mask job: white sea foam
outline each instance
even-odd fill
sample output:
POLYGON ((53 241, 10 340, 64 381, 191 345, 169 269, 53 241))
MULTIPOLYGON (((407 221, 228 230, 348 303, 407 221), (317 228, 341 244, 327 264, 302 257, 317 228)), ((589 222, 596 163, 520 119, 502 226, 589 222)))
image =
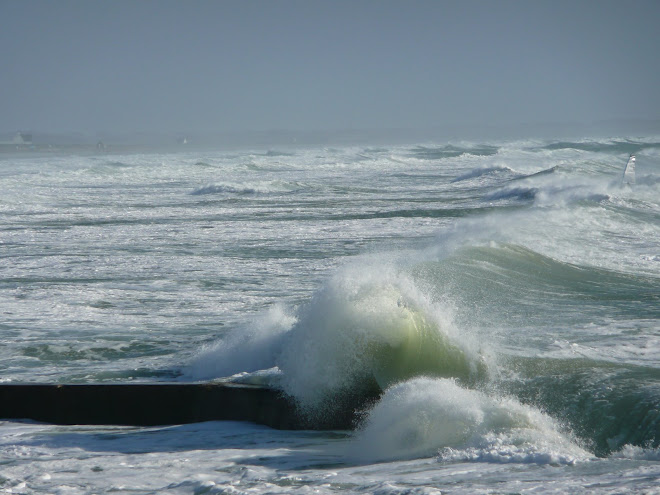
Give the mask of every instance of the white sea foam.
POLYGON ((618 451, 612 454, 611 458, 616 459, 644 460, 645 461, 660 461, 660 448, 643 447, 632 445, 626 445, 618 451))
POLYGON ((453 379, 434 379, 422 377, 403 382, 388 389, 366 418, 363 425, 356 433, 351 449, 358 460, 369 461, 423 457, 439 455, 441 460, 452 461, 529 462, 555 464, 564 464, 587 459, 592 456, 574 444, 560 432, 557 424, 548 416, 511 398, 488 395, 482 392, 461 387, 453 379))

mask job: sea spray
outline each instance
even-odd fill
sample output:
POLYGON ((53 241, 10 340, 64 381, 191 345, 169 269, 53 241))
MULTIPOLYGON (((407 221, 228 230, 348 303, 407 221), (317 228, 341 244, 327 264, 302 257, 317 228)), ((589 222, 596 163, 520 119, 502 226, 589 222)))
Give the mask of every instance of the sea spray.
POLYGON ((257 372, 275 367, 277 356, 281 351, 284 336, 296 320, 283 305, 276 304, 245 325, 235 329, 218 341, 202 349, 189 366, 187 374, 196 379, 204 379, 224 377, 240 374, 257 372))
POLYGON ((411 260, 401 256, 392 257, 384 253, 362 257, 336 271, 307 303, 295 310, 277 304, 250 322, 227 333, 220 341, 203 349, 188 368, 188 376, 197 379, 220 378, 279 387, 296 402, 313 427, 333 423, 329 419, 339 414, 355 419, 357 413, 362 413, 391 385, 419 376, 455 378, 464 384, 472 385, 485 379, 488 372, 487 357, 469 333, 457 328, 453 322, 451 305, 440 296, 441 288, 430 285, 416 272, 425 254, 417 252, 419 259, 411 260))
POLYGON ((285 392, 297 400, 303 412, 315 419, 361 408, 390 385, 420 375, 456 378, 466 383, 484 376, 486 369, 479 354, 472 349, 467 338, 460 338, 448 314, 442 314, 437 306, 419 291, 409 276, 402 270, 393 266, 368 265, 349 265, 333 276, 302 311, 298 321, 288 333, 278 363, 282 373, 282 382, 285 392))

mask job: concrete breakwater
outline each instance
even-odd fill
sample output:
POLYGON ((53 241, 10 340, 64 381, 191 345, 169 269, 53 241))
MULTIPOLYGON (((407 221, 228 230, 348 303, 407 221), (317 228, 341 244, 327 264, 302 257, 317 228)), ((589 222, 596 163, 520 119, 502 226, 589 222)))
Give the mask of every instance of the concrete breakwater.
POLYGON ((256 386, 209 383, 154 383, 153 384, 0 384, 0 419, 26 419, 57 424, 120 425, 148 426, 178 424, 220 420, 248 421, 280 429, 341 429, 350 427, 350 418, 334 418, 326 424, 309 425, 301 416, 294 402, 276 390, 256 386))

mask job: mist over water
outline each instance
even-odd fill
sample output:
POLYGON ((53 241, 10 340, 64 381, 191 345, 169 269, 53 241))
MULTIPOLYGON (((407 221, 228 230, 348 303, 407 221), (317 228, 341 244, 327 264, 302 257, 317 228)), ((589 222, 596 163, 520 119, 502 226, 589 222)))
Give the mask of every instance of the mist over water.
POLYGON ((660 268, 660 138, 652 137, 590 140, 461 142, 369 147, 296 147, 240 150, 0 156, 0 244, 4 261, 0 274, 0 380, 7 382, 108 382, 222 380, 276 387, 296 401, 312 427, 340 414, 350 417, 355 428, 345 432, 279 432, 248 424, 224 423, 153 429, 77 428, 2 422, 0 486, 48 492, 75 482, 67 470, 77 463, 80 492, 132 489, 179 493, 219 493, 231 488, 260 493, 297 491, 407 493, 412 490, 484 493, 495 485, 513 493, 554 480, 561 491, 580 491, 586 483, 619 491, 652 488, 660 475, 657 462, 660 434, 660 268), (622 186, 623 168, 631 152, 637 156, 636 186, 622 186))

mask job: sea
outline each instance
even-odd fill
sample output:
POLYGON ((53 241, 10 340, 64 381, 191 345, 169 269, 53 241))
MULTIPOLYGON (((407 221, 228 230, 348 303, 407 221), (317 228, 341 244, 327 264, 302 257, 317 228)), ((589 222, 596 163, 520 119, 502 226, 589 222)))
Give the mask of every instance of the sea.
POLYGON ((660 135, 553 139, 438 141, 369 145, 298 145, 195 148, 0 153, 0 383, 68 383, 237 382, 275 388, 295 402, 311 425, 347 412, 354 417, 352 429, 283 431, 247 422, 222 421, 157 427, 61 426, 16 419, 0 419, 0 494, 323 494, 346 493, 390 495, 555 493, 660 493, 660 135), (631 153, 636 155, 635 184, 623 183, 623 171, 631 153))

